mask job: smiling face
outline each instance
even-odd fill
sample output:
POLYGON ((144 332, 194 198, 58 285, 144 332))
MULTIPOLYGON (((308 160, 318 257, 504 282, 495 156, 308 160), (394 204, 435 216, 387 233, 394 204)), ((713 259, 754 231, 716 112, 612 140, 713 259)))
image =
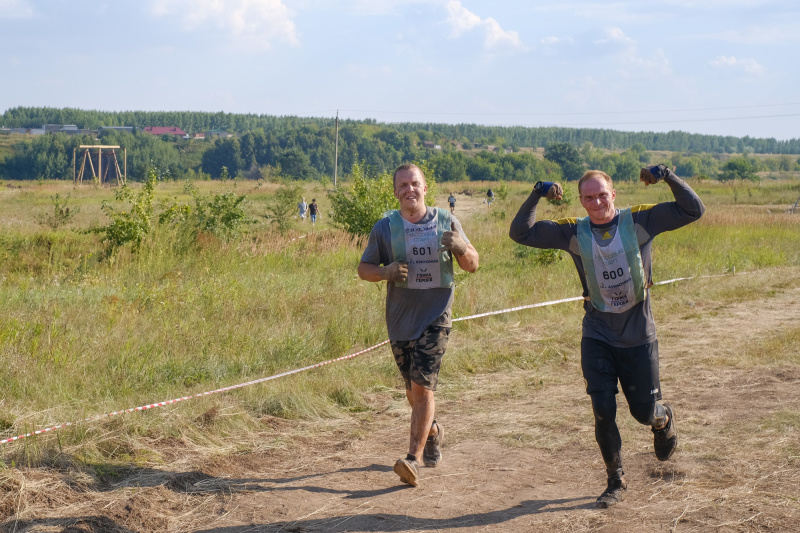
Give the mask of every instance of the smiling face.
POLYGON ((604 224, 612 221, 616 214, 614 202, 616 194, 610 183, 600 176, 591 176, 582 183, 580 187, 580 201, 587 213, 591 221, 596 224, 604 224))
POLYGON ((399 200, 402 214, 407 215, 406 218, 418 216, 425 213, 426 209, 425 202, 425 195, 427 188, 424 177, 419 169, 413 168, 411 169, 400 169, 395 173, 394 180, 394 195, 399 200))

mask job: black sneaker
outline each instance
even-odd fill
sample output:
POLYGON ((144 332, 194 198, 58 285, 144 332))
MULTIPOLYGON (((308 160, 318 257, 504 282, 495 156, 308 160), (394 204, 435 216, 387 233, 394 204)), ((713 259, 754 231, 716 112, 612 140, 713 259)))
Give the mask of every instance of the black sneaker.
POLYGON ((442 456, 440 448, 443 437, 443 431, 441 426, 434 420, 433 425, 437 427, 438 431, 437 436, 428 436, 426 442, 423 453, 423 464, 427 467, 435 467, 442 461, 442 456))
POLYGON ((596 501, 596 508, 605 509, 624 500, 627 494, 627 484, 624 478, 608 478, 608 485, 606 489, 596 501))
POLYGON ((677 434, 674 411, 670 404, 663 404, 668 416, 668 423, 664 428, 660 429, 651 428, 654 435, 654 449, 656 457, 661 461, 666 461, 672 456, 677 446, 677 434))
POLYGON ((394 466, 394 471, 400 478, 402 482, 409 484, 415 487, 418 486, 419 476, 419 469, 417 461, 403 458, 397 460, 394 466))

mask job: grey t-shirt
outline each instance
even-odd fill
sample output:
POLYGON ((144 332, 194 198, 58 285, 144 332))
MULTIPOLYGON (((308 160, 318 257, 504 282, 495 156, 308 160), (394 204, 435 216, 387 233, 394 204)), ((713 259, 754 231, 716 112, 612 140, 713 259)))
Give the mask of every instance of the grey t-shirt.
MULTIPOLYGON (((406 341, 420 338, 425 328, 431 325, 447 327, 451 327, 451 308, 454 292, 454 288, 409 289, 398 287, 392 282, 387 282, 387 291, 385 315, 389 338, 393 341, 406 341)), ((366 248, 362 254, 361 261, 379 266, 391 264, 394 260, 392 255, 390 223, 388 218, 383 218, 372 228, 366 248)), ((428 206, 426 215, 416 224, 425 224, 431 222, 437 215, 436 208, 428 206)), ((459 221, 451 215, 455 230, 469 243, 459 221)))

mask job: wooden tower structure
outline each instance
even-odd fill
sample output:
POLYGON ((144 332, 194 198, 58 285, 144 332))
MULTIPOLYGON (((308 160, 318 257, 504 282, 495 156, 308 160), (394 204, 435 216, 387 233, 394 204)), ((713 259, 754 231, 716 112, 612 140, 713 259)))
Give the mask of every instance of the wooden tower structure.
POLYGON ((116 178, 117 185, 124 185, 127 177, 127 149, 124 149, 123 160, 123 168, 121 171, 116 151, 121 146, 115 145, 80 145, 78 148, 73 150, 73 180, 74 184, 82 184, 87 161, 88 161, 92 174, 93 179, 96 177, 100 184, 109 182, 109 170, 113 170, 111 179, 116 178), (82 159, 79 171, 77 168, 78 149, 82 150, 82 159), (97 162, 96 171, 93 159, 97 162), (90 152, 96 150, 96 155, 90 152))

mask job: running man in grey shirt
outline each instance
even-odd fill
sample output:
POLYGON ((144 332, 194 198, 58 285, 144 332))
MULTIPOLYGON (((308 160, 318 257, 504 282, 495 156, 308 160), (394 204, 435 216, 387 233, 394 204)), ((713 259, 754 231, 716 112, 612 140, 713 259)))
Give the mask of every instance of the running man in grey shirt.
POLYGON ((420 462, 429 467, 436 467, 441 460, 442 427, 434 420, 435 408, 434 392, 438 382, 438 374, 449 336, 451 325, 451 307, 454 293, 453 274, 453 257, 463 271, 475 272, 479 264, 478 253, 465 235, 458 220, 447 210, 427 207, 425 203, 426 186, 425 177, 417 165, 408 164, 399 166, 393 177, 395 195, 401 207, 376 223, 371 232, 358 269, 359 278, 373 282, 387 281, 386 321, 393 354, 405 383, 407 397, 412 409, 409 451, 405 458, 395 461, 394 470, 402 481, 414 486, 418 486, 420 462))
POLYGON ((581 364, 595 418, 595 435, 605 463, 608 477, 606 490, 597 500, 597 507, 606 508, 624 499, 627 488, 621 461, 621 438, 616 422, 617 381, 621 384, 632 415, 638 422, 652 427, 656 457, 663 461, 669 459, 677 446, 677 434, 673 406, 657 402, 662 399, 659 372, 658 346, 649 293, 652 282, 651 245, 653 238, 660 233, 677 229, 699 219, 705 210, 703 203, 690 187, 663 164, 642 169, 639 178, 648 185, 663 181, 670 187, 676 201, 635 206, 621 211, 615 207, 616 192, 608 174, 595 170, 587 171, 578 182, 580 201, 588 217, 536 221, 536 209, 540 198, 561 199, 562 189, 558 183, 538 182, 512 222, 509 236, 515 241, 527 246, 565 250, 572 257, 583 287, 585 314, 582 327, 581 364))

